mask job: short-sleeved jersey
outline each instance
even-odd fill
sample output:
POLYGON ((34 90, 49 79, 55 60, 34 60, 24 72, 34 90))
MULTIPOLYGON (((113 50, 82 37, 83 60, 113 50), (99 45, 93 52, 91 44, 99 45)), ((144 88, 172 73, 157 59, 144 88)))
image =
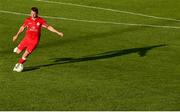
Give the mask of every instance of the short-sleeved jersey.
POLYGON ((37 40, 38 39, 39 40, 41 33, 41 27, 43 27, 47 28, 48 26, 46 22, 43 18, 39 17, 37 17, 37 18, 33 20, 32 17, 29 17, 25 19, 23 26, 26 27, 27 27, 26 34, 26 38, 28 38, 32 40, 37 40))

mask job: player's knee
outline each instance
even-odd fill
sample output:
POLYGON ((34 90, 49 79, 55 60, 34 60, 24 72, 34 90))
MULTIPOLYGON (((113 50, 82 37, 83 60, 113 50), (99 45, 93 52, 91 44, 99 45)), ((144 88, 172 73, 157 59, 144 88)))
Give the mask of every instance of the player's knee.
POLYGON ((22 51, 18 50, 17 49, 16 54, 20 54, 21 52, 22 51))
POLYGON ((18 47, 14 48, 13 52, 17 53, 15 54, 20 54, 21 52, 22 51, 18 49, 18 47))

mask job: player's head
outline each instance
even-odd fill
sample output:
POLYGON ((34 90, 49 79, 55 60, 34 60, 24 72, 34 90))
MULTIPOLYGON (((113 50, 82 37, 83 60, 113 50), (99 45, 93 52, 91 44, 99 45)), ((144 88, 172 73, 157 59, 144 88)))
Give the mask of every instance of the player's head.
POLYGON ((31 17, 34 18, 38 17, 38 8, 36 7, 32 7, 31 10, 31 17))

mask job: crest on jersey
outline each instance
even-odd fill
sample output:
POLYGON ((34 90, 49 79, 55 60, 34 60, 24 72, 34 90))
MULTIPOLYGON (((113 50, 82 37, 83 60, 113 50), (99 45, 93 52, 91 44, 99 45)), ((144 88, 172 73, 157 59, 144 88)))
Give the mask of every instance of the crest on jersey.
POLYGON ((38 22, 37 25, 38 26, 41 24, 38 22))

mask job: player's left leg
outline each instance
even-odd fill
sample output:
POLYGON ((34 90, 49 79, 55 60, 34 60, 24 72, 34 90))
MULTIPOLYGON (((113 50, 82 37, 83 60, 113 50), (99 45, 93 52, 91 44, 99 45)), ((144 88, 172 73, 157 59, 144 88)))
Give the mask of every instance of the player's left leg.
POLYGON ((28 42, 26 38, 22 40, 16 48, 14 48, 13 52, 17 54, 20 54, 24 49, 28 47, 28 42))
POLYGON ((17 54, 19 54, 23 51, 19 49, 18 48, 19 47, 17 47, 15 48, 14 48, 13 52, 17 54))

